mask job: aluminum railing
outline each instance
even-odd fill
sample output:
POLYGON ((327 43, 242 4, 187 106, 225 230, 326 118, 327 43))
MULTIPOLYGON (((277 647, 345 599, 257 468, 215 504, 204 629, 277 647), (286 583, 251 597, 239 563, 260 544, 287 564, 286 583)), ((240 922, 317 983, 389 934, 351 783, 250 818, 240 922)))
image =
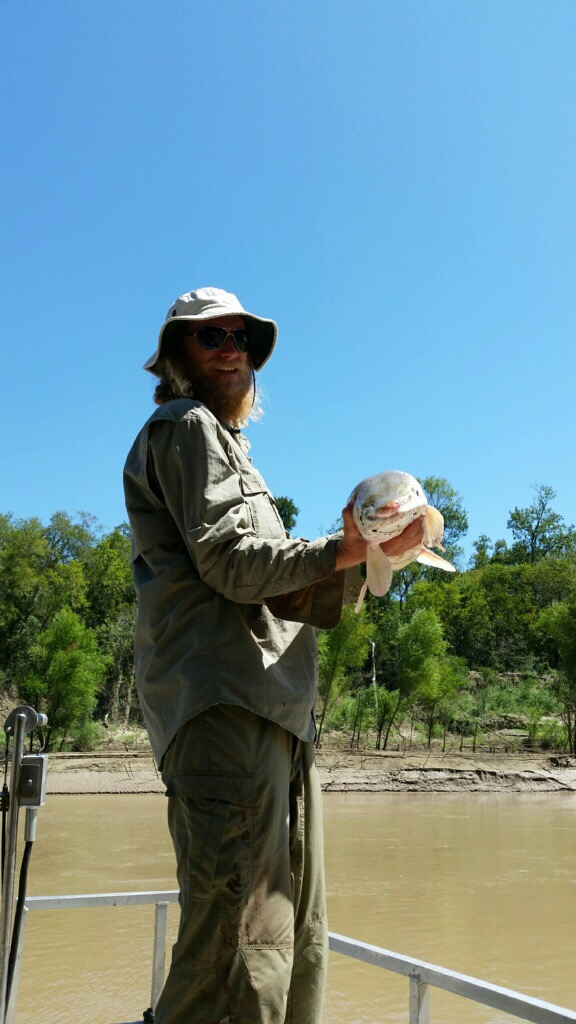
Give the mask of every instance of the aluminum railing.
MULTIPOLYGON (((430 988, 438 988, 535 1024, 561 1024, 565 1022, 576 1022, 576 1012, 469 976, 330 932, 330 948, 333 952, 354 958, 366 963, 408 977, 409 1024, 430 1024, 430 988)), ((151 1006, 155 1007, 163 985, 165 969, 167 913, 169 904, 178 901, 178 891, 137 892, 26 898, 26 911, 75 908, 153 904, 155 909, 151 996, 151 1006)), ((14 991, 16 991, 20 966, 24 928, 16 962, 14 991)), ((7 1024, 12 1024, 15 1019, 15 998, 10 1003, 7 1024)))

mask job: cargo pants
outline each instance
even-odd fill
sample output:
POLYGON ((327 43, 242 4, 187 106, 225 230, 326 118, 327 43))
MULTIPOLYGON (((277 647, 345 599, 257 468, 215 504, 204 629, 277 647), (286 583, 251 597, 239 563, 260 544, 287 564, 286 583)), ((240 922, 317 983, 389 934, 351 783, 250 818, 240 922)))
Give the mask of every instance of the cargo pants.
POLYGON ((174 946, 170 970, 156 1009, 156 1024, 321 1024, 327 952, 321 799, 312 743, 303 743, 277 725, 237 706, 218 705, 193 718, 180 730, 164 758, 163 777, 169 798, 168 819, 176 854, 181 914, 179 933, 174 946))

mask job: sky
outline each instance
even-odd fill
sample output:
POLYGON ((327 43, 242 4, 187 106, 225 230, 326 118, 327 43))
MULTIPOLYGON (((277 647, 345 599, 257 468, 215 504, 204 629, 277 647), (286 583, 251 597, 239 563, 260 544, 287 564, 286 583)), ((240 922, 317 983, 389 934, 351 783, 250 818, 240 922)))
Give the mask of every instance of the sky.
POLYGON ((1 0, 0 13, 1 398, 0 512, 47 522, 54 511, 90 512, 107 532, 125 520, 121 467, 134 438, 152 411, 153 378, 142 370, 173 299, 194 288, 211 285, 232 291, 248 311, 277 320, 280 337, 273 357, 259 375, 266 416, 248 429, 253 459, 274 494, 290 496, 300 510, 295 533, 311 538, 329 530, 358 481, 389 469, 445 478, 460 495, 469 519, 466 551, 481 534, 512 540, 505 526, 512 508, 529 506, 542 483, 557 492, 554 507, 570 525, 576 520, 575 428, 576 228, 576 2, 570 0, 177 0, 1 0))

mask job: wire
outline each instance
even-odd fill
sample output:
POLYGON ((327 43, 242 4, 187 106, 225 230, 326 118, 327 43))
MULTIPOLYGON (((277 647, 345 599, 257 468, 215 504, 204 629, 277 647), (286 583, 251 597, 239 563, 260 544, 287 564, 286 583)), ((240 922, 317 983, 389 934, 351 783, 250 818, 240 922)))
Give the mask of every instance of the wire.
POLYGON ((33 841, 26 841, 20 871, 17 903, 14 920, 9 958, 6 991, 6 1005, 8 1005, 10 994, 19 939, 24 911, 28 871, 29 863, 33 845, 33 841))
POLYGON ((7 733, 6 738, 5 758, 4 781, 1 797, 2 807, 2 823, 1 846, 1 879, 3 888, 4 874, 5 855, 6 849, 6 832, 7 816, 9 805, 9 792, 7 784, 7 774, 9 754, 9 742, 10 738, 7 733))

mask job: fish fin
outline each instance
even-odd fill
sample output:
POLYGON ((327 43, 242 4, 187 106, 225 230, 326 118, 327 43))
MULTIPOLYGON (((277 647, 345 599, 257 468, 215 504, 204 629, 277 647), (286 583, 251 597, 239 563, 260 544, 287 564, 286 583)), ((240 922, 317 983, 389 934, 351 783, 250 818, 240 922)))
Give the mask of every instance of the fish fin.
POLYGON ((367 552, 367 559, 366 563, 367 575, 367 585, 371 593, 378 597, 383 596, 387 593, 390 588, 392 577, 392 565, 389 559, 382 550, 379 545, 373 547, 369 546, 367 552))
POLYGON ((355 613, 358 614, 362 607, 367 589, 367 583, 368 582, 364 581, 357 601, 355 607, 355 613))
POLYGON ((424 516, 424 525, 423 540, 425 545, 433 546, 440 546, 444 530, 444 520, 442 515, 437 509, 432 506, 428 506, 424 516))
POLYGON ((415 560, 423 564, 436 568, 442 569, 449 572, 455 572, 456 570, 454 566, 446 560, 442 558, 434 552, 427 549, 428 548, 423 548, 415 560))

